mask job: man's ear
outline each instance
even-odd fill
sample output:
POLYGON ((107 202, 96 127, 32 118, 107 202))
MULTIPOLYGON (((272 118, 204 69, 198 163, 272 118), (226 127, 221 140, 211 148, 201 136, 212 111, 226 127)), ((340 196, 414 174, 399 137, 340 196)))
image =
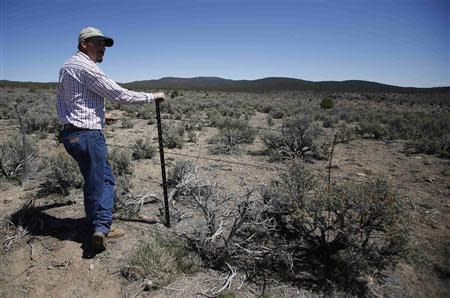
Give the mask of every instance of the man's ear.
POLYGON ((87 45, 85 40, 81 40, 80 43, 80 51, 81 49, 86 50, 87 46, 87 45))

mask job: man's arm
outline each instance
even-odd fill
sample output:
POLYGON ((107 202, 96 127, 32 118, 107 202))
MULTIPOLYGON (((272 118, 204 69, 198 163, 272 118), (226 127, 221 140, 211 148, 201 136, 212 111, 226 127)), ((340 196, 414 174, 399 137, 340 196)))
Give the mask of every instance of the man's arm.
POLYGON ((97 70, 87 70, 85 73, 85 82, 88 88, 93 92, 103 97, 108 98, 112 100, 126 102, 130 103, 135 102, 151 102, 155 101, 160 102, 164 100, 165 96, 163 92, 151 93, 137 92, 133 91, 123 88, 116 83, 112 80, 104 73, 99 69, 97 70))

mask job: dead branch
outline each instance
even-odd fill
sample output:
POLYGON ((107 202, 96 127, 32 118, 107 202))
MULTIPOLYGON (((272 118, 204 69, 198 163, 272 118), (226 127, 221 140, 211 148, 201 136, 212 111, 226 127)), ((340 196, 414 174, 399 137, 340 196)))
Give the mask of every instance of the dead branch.
POLYGON ((5 250, 9 251, 14 243, 21 239, 25 237, 29 234, 29 231, 21 226, 18 226, 15 230, 15 234, 11 235, 12 236, 7 236, 3 239, 2 244, 5 250))
POLYGON ((148 224, 152 224, 161 223, 161 220, 157 218, 152 219, 142 218, 132 218, 117 216, 115 216, 114 214, 113 219, 117 220, 133 222, 138 222, 148 224))
MULTIPOLYGON (((235 277, 237 272, 236 269, 231 266, 227 263, 226 264, 231 272, 224 278, 223 286, 219 289, 217 291, 215 287, 205 292, 200 292, 195 294, 197 295, 201 295, 207 297, 216 297, 221 293, 226 290, 229 290, 233 281, 234 277, 235 277)), ((239 285, 242 286, 242 285, 243 284, 239 285)))
POLYGON ((133 193, 128 193, 125 199, 121 199, 117 200, 117 218, 122 220, 131 219, 138 217, 140 212, 144 205, 151 204, 156 202, 160 202, 161 200, 157 195, 149 193, 144 195, 137 195, 133 193))

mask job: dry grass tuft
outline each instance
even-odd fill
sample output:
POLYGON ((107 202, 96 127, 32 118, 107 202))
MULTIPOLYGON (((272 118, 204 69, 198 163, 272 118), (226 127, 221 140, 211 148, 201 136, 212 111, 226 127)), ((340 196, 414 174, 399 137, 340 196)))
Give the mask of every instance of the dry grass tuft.
POLYGON ((151 280, 154 287, 158 287, 166 285, 172 282, 178 275, 185 273, 192 273, 198 271, 200 267, 200 259, 196 256, 189 252, 185 244, 176 236, 167 232, 155 231, 150 240, 140 247, 132 259, 130 264, 136 277, 151 280))

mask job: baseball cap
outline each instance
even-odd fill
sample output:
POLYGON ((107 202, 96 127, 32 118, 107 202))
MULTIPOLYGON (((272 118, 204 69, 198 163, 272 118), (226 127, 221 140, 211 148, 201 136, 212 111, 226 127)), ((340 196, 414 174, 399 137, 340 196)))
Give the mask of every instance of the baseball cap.
POLYGON ((104 35, 103 34, 99 29, 92 27, 87 27, 83 29, 82 29, 79 34, 78 42, 82 42, 81 41, 91 37, 97 37, 102 39, 105 41, 105 45, 106 47, 110 47, 113 46, 114 42, 113 39, 104 35))

